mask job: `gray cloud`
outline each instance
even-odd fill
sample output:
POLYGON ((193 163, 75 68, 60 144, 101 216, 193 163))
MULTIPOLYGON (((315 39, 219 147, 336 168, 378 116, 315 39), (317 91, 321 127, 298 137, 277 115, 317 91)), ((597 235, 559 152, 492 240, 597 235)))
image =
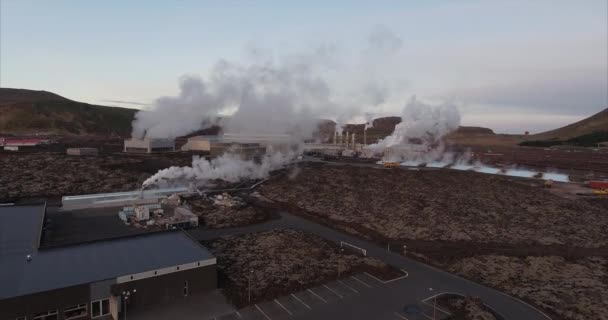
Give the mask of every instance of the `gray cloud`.
POLYGON ((449 96, 454 99, 463 101, 468 104, 475 104, 485 107, 505 108, 512 112, 543 113, 571 115, 589 115, 608 107, 608 83, 606 70, 592 70, 587 71, 575 71, 550 73, 546 72, 539 76, 532 76, 526 79, 513 79, 501 83, 473 88, 463 88, 452 91, 449 96))

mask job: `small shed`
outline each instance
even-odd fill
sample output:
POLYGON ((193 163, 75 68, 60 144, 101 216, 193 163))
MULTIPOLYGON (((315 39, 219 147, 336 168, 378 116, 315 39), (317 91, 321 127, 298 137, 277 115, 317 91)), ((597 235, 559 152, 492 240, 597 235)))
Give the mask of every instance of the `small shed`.
POLYGON ((66 151, 67 155, 80 156, 97 156, 98 154, 98 149, 96 148, 68 148, 66 151))

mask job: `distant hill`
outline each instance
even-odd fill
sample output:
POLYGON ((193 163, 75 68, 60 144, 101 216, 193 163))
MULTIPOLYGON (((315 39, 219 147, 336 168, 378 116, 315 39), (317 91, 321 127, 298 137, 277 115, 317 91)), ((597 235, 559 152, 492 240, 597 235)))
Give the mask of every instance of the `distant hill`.
POLYGON ((133 109, 93 105, 71 100, 50 92, 22 89, 0 88, 0 132, 15 134, 59 134, 128 136, 131 132, 131 123, 137 110, 133 109))
POLYGON ((549 139, 563 140, 572 139, 581 136, 598 132, 608 131, 608 107, 598 113, 575 123, 553 130, 528 136, 528 140, 551 140, 549 139))

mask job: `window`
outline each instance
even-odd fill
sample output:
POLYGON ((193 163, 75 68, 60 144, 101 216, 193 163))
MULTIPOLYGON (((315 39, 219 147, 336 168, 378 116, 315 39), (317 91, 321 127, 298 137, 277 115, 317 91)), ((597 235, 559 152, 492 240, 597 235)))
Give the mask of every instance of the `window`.
POLYGON ((64 319, 67 320, 87 316, 87 304, 81 304, 74 306, 68 307, 64 309, 64 319))
POLYGON ((185 281, 184 283, 183 294, 184 296, 188 296, 189 290, 188 285, 188 281, 185 281))
POLYGON ((103 316, 110 314, 109 305, 109 299, 105 299, 103 300, 95 301, 91 303, 91 318, 95 318, 103 316))
POLYGON ((46 312, 40 313, 35 314, 33 320, 56 320, 58 319, 57 315, 58 311, 55 309, 56 310, 51 310, 46 312))

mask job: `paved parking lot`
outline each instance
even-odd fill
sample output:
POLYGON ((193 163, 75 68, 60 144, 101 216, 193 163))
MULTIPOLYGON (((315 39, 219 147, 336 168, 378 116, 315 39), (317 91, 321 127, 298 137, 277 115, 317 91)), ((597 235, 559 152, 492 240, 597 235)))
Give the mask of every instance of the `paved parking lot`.
POLYGON ((360 295, 365 292, 385 285, 385 283, 365 273, 363 273, 327 283, 323 285, 308 289, 273 300, 258 304, 252 305, 232 313, 226 314, 212 319, 224 320, 233 319, 250 319, 273 320, 288 319, 302 315, 321 306, 327 305, 348 299, 360 295))

